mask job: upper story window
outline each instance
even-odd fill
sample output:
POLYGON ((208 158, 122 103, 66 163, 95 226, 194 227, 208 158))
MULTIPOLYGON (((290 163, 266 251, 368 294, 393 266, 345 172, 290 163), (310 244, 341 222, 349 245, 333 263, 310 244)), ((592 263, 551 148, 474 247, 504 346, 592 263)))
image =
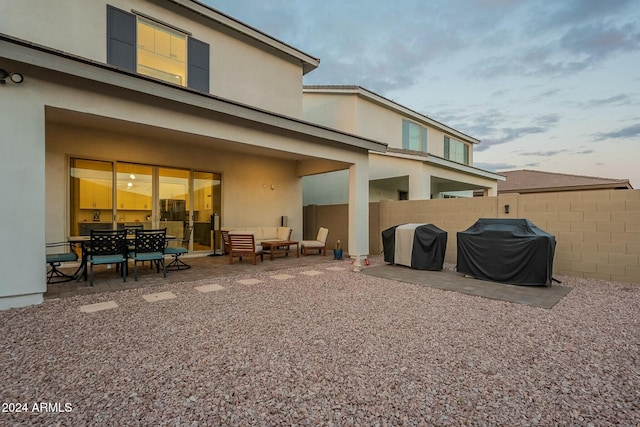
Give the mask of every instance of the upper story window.
POLYGON ((403 120, 402 137, 402 145, 403 149, 426 152, 427 150, 427 128, 407 120, 403 120))
POLYGON ((469 163, 469 145, 462 142, 446 136, 444 138, 444 158, 460 163, 468 165, 469 163))
POLYGON ((192 37, 187 34, 145 18, 136 15, 107 5, 107 62, 118 67, 152 77, 205 92, 209 92, 209 45, 192 37))
POLYGON ((137 29, 137 69, 138 73, 157 78, 172 83, 185 86, 187 81, 187 69, 186 65, 187 47, 187 36, 174 30, 138 16, 137 29))

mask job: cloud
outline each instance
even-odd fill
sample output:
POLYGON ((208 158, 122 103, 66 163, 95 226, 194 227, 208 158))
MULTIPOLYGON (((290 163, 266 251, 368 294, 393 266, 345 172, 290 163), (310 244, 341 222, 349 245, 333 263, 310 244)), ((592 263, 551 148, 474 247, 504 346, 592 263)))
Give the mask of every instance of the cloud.
POLYGON ((496 163, 478 162, 474 162, 474 167, 494 172, 497 171, 502 171, 516 169, 521 166, 511 163, 496 163))
POLYGON ((560 47, 570 53, 586 55, 589 61, 593 61, 604 58, 616 51, 628 51, 638 49, 638 37, 640 33, 635 25, 630 24, 618 27, 604 24, 606 25, 591 24, 580 27, 571 28, 559 41, 560 47))
POLYGON ((501 136, 495 137, 482 138, 482 144, 475 148, 474 151, 483 151, 492 147, 493 146, 507 143, 515 141, 527 135, 538 134, 546 132, 547 128, 543 127, 531 126, 530 127, 508 128, 504 128, 500 129, 501 136))
POLYGON ((557 114, 547 114, 549 115, 544 115, 537 118, 536 118, 534 122, 540 126, 552 127, 556 125, 560 120, 560 116, 557 114))
POLYGON ((633 102, 630 96, 626 94, 619 94, 607 98, 595 99, 589 100, 581 105, 585 108, 592 108, 606 106, 614 106, 631 105, 633 102))
POLYGON ((630 126, 614 131, 598 133, 593 135, 596 141, 600 141, 608 139, 625 139, 632 138, 640 136, 640 123, 630 126))
POLYGON ((413 0, 401 0, 397 2, 377 2, 374 7, 366 0, 326 0, 320 3, 289 0, 257 1, 202 0, 206 3, 322 60, 320 68, 304 77, 304 84, 358 84, 383 95, 390 91, 412 88, 429 67, 444 67, 445 61, 472 56, 477 63, 457 64, 449 73, 466 73, 467 77, 489 79, 507 75, 523 76, 564 75, 578 72, 592 66, 599 59, 617 52, 639 49, 640 30, 634 19, 634 0, 572 0, 539 3, 509 0, 453 0, 424 2, 413 0), (619 14, 628 11, 627 16, 619 14))
POLYGON ((520 155, 525 156, 535 156, 550 157, 555 156, 559 154, 568 152, 570 150, 564 149, 559 150, 540 151, 532 152, 528 152, 520 153, 520 155))

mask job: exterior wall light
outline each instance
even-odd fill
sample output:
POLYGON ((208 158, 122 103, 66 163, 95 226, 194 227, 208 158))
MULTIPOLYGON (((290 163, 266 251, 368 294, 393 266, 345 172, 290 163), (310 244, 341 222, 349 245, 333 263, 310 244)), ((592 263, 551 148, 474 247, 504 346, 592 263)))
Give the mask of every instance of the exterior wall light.
POLYGON ((12 82, 18 84, 23 82, 24 78, 22 74, 14 72, 9 72, 3 69, 0 69, 0 84, 5 84, 6 82, 5 80, 8 76, 12 82))
POLYGON ((504 207, 504 212, 505 214, 509 214, 510 208, 509 204, 505 204, 504 207))

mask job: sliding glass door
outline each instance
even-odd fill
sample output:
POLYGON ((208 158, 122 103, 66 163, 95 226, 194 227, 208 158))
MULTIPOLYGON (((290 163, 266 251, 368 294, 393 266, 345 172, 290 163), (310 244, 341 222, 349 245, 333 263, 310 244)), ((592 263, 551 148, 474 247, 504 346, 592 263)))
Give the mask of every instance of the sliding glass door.
POLYGON ((183 169, 158 168, 159 182, 158 194, 159 204, 159 228, 167 228, 167 234, 176 236, 182 238, 186 226, 190 225, 190 171, 183 169))
POLYGON ((116 216, 117 228, 121 229, 133 226, 138 226, 143 225, 145 229, 151 229, 153 208, 152 200, 153 182, 153 168, 149 166, 126 163, 116 163, 116 216))
POLYGON ((194 194, 193 213, 194 227, 193 250, 211 250, 218 249, 221 237, 219 231, 219 215, 221 211, 221 201, 220 174, 195 171, 193 180, 194 186, 194 194), (212 232, 215 227, 215 234, 212 232))
POLYGON ((113 221, 113 164, 108 162, 78 159, 72 159, 70 165, 70 199, 71 207, 70 222, 70 235, 88 235, 92 229, 111 229, 113 221))
POLYGON ((131 228, 142 225, 145 229, 160 228, 167 228, 167 234, 182 238, 187 226, 193 226, 193 237, 190 243, 190 251, 211 251, 214 247, 214 240, 219 248, 220 236, 218 229, 215 235, 211 231, 211 222, 213 217, 219 218, 221 210, 221 177, 218 173, 195 171, 187 169, 162 167, 121 162, 100 161, 83 159, 70 159, 70 235, 89 235, 92 229, 131 228))

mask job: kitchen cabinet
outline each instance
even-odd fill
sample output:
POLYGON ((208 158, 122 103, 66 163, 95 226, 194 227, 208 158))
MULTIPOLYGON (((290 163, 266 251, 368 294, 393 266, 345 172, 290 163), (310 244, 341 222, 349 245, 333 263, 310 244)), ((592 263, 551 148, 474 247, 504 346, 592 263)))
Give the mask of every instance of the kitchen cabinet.
POLYGON ((152 208, 152 199, 151 195, 141 194, 135 194, 134 201, 134 209, 137 210, 151 210, 152 208))
POLYGON ((117 190, 117 209, 122 210, 152 210, 152 199, 150 195, 139 194, 129 190, 117 190))
POLYGON ((116 201, 117 205, 117 209, 124 210, 130 210, 134 209, 135 197, 135 193, 129 190, 117 190, 117 197, 116 201))
POLYGON ((110 180, 92 179, 82 179, 79 186, 80 196, 80 209, 112 209, 112 184, 110 180))

